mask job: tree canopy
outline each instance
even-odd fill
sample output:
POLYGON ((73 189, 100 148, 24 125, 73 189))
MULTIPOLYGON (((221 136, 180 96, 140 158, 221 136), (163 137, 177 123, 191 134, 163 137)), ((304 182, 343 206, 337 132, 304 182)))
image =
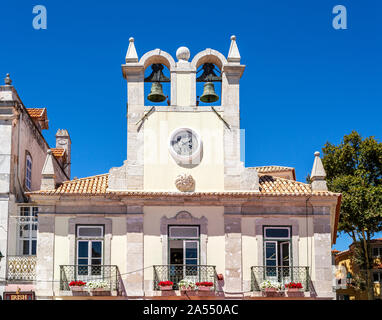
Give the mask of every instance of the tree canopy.
POLYGON ((365 283, 367 290, 369 299, 373 299, 373 287, 371 275, 371 271, 373 267, 373 261, 370 248, 370 241, 374 234, 382 230, 382 143, 380 143, 372 136, 363 139, 358 132, 352 131, 349 135, 345 135, 341 143, 337 145, 327 142, 323 149, 323 157, 322 161, 327 175, 326 179, 329 191, 342 193, 342 199, 340 216, 338 230, 348 233, 355 243, 354 261, 358 268, 360 279, 357 285, 365 283))
POLYGON ((354 131, 347 135, 345 135, 341 143, 337 145, 327 142, 323 149, 323 163, 327 176, 326 180, 330 191, 342 193, 342 199, 340 219, 338 230, 348 233, 353 237, 359 235, 359 232, 366 231, 371 237, 374 233, 382 230, 382 143, 379 142, 372 136, 363 139, 358 132, 354 131))

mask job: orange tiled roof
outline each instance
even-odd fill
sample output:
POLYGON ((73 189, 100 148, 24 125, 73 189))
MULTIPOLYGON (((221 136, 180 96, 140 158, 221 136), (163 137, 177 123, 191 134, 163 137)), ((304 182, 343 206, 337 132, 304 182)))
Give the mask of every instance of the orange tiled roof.
POLYGON ((179 195, 186 196, 210 196, 219 195, 236 196, 234 195, 250 196, 266 195, 273 196, 302 196, 306 195, 329 196, 338 196, 339 194, 327 191, 319 192, 312 192, 310 185, 292 180, 266 175, 260 176, 259 180, 260 188, 260 192, 250 191, 233 191, 201 192, 185 193, 175 192, 153 191, 107 191, 108 183, 108 173, 94 176, 66 181, 55 190, 39 191, 27 193, 30 194, 55 195, 70 194, 97 195, 117 193, 127 195, 148 196, 152 195, 153 196, 179 195))
POLYGON ((108 174, 99 175, 67 181, 63 182, 63 184, 56 189, 51 191, 39 191, 36 193, 49 194, 105 194, 107 188, 108 174))
POLYGON ((51 148, 52 153, 56 158, 61 157, 65 154, 65 149, 63 148, 51 148))
POLYGON ((47 115, 46 108, 26 108, 27 111, 31 118, 41 118, 41 120, 47 120, 47 115))
POLYGON ((273 166, 265 166, 255 167, 258 173, 266 173, 279 172, 288 171, 292 171, 295 169, 291 167, 279 166, 271 165, 273 166))

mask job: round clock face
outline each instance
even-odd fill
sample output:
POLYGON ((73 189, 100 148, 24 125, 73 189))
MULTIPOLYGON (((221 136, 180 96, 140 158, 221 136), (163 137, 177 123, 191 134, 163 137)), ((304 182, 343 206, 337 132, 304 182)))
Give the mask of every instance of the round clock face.
POLYGON ((197 156, 200 150, 201 146, 201 141, 197 133, 191 129, 187 128, 181 128, 174 131, 170 137, 170 151, 175 159, 182 162, 186 162, 191 160, 197 156))
POLYGON ((178 155, 185 156, 190 156, 194 153, 192 152, 197 149, 198 145, 198 141, 195 135, 191 130, 183 130, 173 135, 171 141, 171 145, 173 149, 178 155))

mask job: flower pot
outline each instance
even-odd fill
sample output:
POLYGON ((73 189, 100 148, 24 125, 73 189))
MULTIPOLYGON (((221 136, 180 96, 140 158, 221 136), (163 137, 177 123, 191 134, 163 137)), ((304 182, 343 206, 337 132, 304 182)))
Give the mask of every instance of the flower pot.
POLYGON ((288 288, 287 292, 289 293, 290 292, 300 292, 300 289, 298 288, 288 288))
POLYGON ((160 286, 160 290, 162 291, 166 291, 173 290, 173 286, 172 285, 169 285, 165 286, 160 286))
POLYGON ((72 286, 71 289, 73 291, 79 292, 84 291, 84 287, 82 286, 72 286))
POLYGON ((287 293, 288 297, 303 297, 305 292, 301 291, 301 289, 297 288, 288 288, 287 293))
POLYGON ((198 289, 200 291, 211 291, 211 288, 213 287, 205 286, 199 286, 198 289))
POLYGON ((263 292, 263 296, 270 297, 274 297, 279 296, 279 294, 278 289, 274 288, 265 288, 263 292))
POLYGON ((92 288, 91 291, 92 295, 95 296, 109 296, 111 295, 111 291, 109 289, 103 288, 92 288))
POLYGON ((88 293, 86 289, 85 290, 84 286, 73 286, 71 287, 72 295, 75 296, 84 296, 88 295, 88 293))

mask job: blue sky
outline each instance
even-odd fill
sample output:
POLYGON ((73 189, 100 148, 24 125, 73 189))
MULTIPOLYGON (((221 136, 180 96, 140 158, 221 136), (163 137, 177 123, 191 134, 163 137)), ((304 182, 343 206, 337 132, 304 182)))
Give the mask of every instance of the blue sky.
MULTIPOLYGON (((344 135, 356 129, 364 136, 374 135, 380 141, 382 134, 382 76, 382 27, 380 23, 382 4, 379 0, 349 1, 307 0, 239 1, 105 1, 25 1, 3 2, 0 14, 1 41, 0 60, 0 77, 9 72, 26 107, 47 107, 51 129, 43 134, 51 145, 55 144, 54 135, 58 128, 68 128, 72 139, 72 176, 81 177, 108 172, 110 167, 120 166, 126 158, 126 84, 122 76, 120 65, 124 62, 129 37, 133 36, 139 56, 152 49, 159 48, 175 56, 176 49, 183 45, 189 48, 192 56, 206 48, 213 48, 227 55, 232 34, 236 34, 243 65, 247 66, 241 81, 241 126, 245 131, 245 166, 276 165, 295 166, 298 180, 303 181, 312 168, 314 151, 320 150, 326 141, 338 143, 344 135), (47 8, 47 30, 35 30, 32 26, 32 7, 39 4, 47 8), (332 27, 333 7, 339 3, 347 7, 347 30, 336 30, 332 27)), ((348 244, 346 237, 340 237, 336 249, 345 249, 348 244)))

